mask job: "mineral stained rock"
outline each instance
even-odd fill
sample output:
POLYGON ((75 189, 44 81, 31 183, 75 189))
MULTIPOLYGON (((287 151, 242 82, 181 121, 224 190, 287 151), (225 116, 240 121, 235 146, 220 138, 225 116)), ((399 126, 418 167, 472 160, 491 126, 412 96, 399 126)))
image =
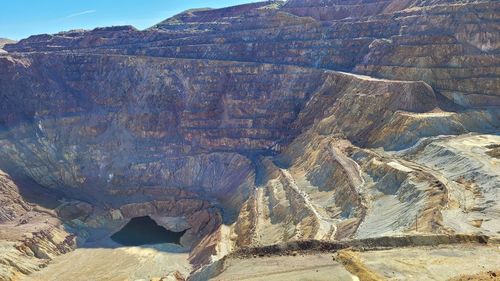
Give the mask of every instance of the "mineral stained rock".
POLYGON ((6 250, 0 257, 0 277, 8 280, 32 272, 49 259, 81 245, 106 239, 135 217, 149 216, 170 231, 185 231, 180 244, 190 251, 189 260, 199 276, 213 276, 215 261, 237 249, 307 239, 331 241, 401 235, 440 234, 444 235, 467 234, 497 236, 500 231, 499 203, 500 171, 500 112, 499 1, 288 0, 255 3, 220 9, 189 10, 142 31, 126 26, 69 31, 51 35, 37 35, 3 46, 0 55, 0 169, 10 172, 0 174, 0 238, 6 250), (58 199, 48 205, 40 202, 40 196, 30 201, 24 191, 36 188, 58 199))

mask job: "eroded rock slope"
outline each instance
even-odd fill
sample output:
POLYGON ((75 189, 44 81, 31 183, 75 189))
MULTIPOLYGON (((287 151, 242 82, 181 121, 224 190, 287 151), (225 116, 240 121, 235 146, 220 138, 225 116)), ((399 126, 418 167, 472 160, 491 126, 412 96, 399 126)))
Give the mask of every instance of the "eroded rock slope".
MULTIPOLYGON (((68 243, 67 248, 107 238, 134 217, 149 216, 168 229, 185 232, 180 244, 190 250, 190 261, 196 269, 242 247, 258 246, 303 239, 338 240, 381 236, 460 233, 496 236, 500 233, 498 195, 500 184, 500 116, 498 36, 499 21, 497 1, 393 1, 371 0, 341 1, 291 0, 287 2, 264 2, 213 10, 189 10, 143 31, 130 27, 114 27, 34 36, 3 47, 8 53, 0 55, 0 166, 39 186, 61 193, 46 224, 68 243)), ((25 238, 6 235, 22 227, 12 223, 33 209, 6 179, 0 211, 1 239, 17 243, 25 238)), ((5 262, 2 277, 32 272, 5 262)), ((18 246, 9 249, 19 257, 18 246)), ((39 259, 49 259, 52 255, 34 256, 39 259)))

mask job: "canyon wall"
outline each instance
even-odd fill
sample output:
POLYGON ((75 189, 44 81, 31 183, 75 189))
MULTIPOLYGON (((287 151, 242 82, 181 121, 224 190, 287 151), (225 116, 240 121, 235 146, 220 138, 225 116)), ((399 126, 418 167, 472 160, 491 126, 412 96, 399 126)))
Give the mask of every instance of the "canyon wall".
MULTIPOLYGON (((51 35, 37 35, 3 47, 6 53, 0 54, 0 169, 10 170, 42 187, 61 193, 59 200, 49 210, 55 217, 48 224, 75 238, 74 245, 106 238, 133 218, 148 215, 169 230, 187 230, 180 243, 191 250, 191 261, 197 268, 238 248, 305 239, 336 240, 422 233, 498 235, 498 212, 500 107, 498 40, 498 1, 398 1, 364 0, 340 1, 292 0, 284 2, 263 2, 220 9, 189 10, 142 31, 128 26, 69 31, 51 35)), ((30 208, 12 183, 6 185, 0 215, 2 227, 30 208)))

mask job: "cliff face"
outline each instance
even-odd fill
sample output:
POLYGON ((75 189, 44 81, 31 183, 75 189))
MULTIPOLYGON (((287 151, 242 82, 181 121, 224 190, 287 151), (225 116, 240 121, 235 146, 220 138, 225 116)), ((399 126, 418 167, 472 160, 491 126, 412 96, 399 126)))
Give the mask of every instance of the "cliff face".
POLYGON ((5 69, 13 69, 3 76, 2 91, 2 112, 3 126, 10 129, 5 135, 4 152, 18 160, 24 160, 31 174, 48 186, 56 186, 63 182, 69 187, 84 186, 106 190, 105 186, 153 186, 161 184, 204 190, 209 193, 227 194, 226 190, 219 190, 223 182, 233 177, 222 176, 240 165, 242 178, 249 173, 248 161, 235 154, 270 150, 274 143, 294 135, 290 133, 292 122, 309 97, 322 83, 323 72, 312 69, 241 63, 95 55, 61 55, 54 61, 54 55, 36 54, 17 59, 4 58, 5 69), (30 83, 12 85, 6 82, 19 74, 30 83), (32 161, 38 153, 51 153, 49 157, 42 157, 39 164, 32 161), (20 138, 29 143, 22 150, 16 143, 20 138), (59 168, 40 171, 49 163, 59 168), (194 168, 203 161, 211 167, 194 168), (25 93, 37 92, 36 98, 25 93), (145 178, 144 172, 155 173, 145 178))
POLYGON ((447 99, 466 107, 493 105, 498 106, 498 34, 497 29, 499 4, 494 1, 345 1, 301 1, 295 1, 251 4, 216 10, 191 10, 160 23, 147 31, 138 31, 131 27, 107 28, 86 32, 68 32, 55 35, 34 36, 6 49, 13 51, 59 51, 77 49, 81 52, 187 58, 247 61, 308 66, 356 72, 384 78, 403 80, 422 80, 428 83, 447 99))
MULTIPOLYGON (((496 150, 500 125, 498 33, 497 1, 339 1, 291 0, 287 2, 264 2, 214 10, 189 10, 142 32, 131 27, 114 27, 34 36, 3 48, 9 53, 0 55, 0 168, 6 167, 44 187, 63 192, 66 202, 57 208, 56 217, 83 241, 97 241, 117 231, 131 218, 148 215, 167 228, 172 228, 172 217, 188 227, 180 243, 191 249, 191 262, 195 265, 210 263, 212 255, 222 255, 243 246, 253 246, 307 238, 333 240, 410 233, 418 223, 418 233, 478 233, 492 235, 498 232, 497 199, 500 180, 496 150), (472 168, 456 173, 461 164, 472 168)), ((13 214, 27 208, 18 194, 9 189, 0 212, 0 223, 12 219, 13 214)))

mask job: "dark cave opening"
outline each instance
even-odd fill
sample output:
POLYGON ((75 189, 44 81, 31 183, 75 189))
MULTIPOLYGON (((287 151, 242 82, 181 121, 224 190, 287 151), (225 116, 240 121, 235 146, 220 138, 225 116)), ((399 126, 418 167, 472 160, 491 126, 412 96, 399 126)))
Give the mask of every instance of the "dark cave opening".
POLYGON ((170 231, 159 225, 152 219, 148 216, 132 218, 123 228, 111 236, 111 240, 124 246, 136 246, 166 243, 171 243, 180 244, 180 239, 186 231, 178 232, 170 231))

